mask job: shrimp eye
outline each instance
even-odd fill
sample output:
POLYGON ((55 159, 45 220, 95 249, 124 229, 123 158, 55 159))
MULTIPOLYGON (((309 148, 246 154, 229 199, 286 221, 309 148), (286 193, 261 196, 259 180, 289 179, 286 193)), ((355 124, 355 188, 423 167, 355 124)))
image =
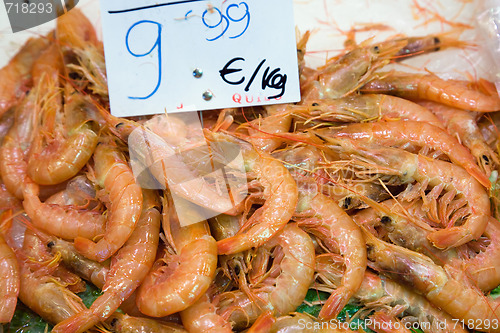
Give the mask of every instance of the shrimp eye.
POLYGON ((315 103, 317 102, 313 103, 312 102, 312 106, 319 106, 319 103, 315 103))
POLYGON ((110 323, 111 326, 113 327, 117 324, 118 320, 117 318, 113 318, 110 323))
POLYGON ((55 244, 55 242, 53 241, 51 241, 47 243, 47 247, 50 248, 52 248, 55 244))
POLYGON ((346 197, 344 200, 342 207, 345 209, 348 209, 350 206, 352 202, 352 201, 351 197, 346 197))
POLYGON ((117 124, 116 123, 115 128, 118 128, 124 125, 124 124, 125 123, 121 122, 117 124))
MULTIPOLYGON (((440 44, 441 42, 439 38, 438 37, 434 37, 433 39, 434 45, 441 45, 440 44)), ((440 47, 438 46, 435 49, 435 51, 439 51, 440 49, 440 47)))
POLYGON ((381 219, 381 223, 386 224, 390 223, 392 221, 390 217, 388 216, 383 216, 381 219))
POLYGON ((489 160, 488 156, 484 155, 482 155, 482 158, 488 165, 490 161, 489 160))
POLYGON ((376 45, 376 46, 373 47, 373 51, 376 53, 379 53, 380 51, 380 47, 376 45))

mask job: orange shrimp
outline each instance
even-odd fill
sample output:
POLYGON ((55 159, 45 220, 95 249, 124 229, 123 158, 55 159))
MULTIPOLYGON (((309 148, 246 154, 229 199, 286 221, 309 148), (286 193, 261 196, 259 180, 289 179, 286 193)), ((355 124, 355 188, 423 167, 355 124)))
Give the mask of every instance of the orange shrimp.
POLYGON ((484 296, 479 290, 468 284, 459 272, 447 266, 443 268, 433 263, 428 257, 395 245, 384 243, 366 231, 365 235, 368 246, 368 258, 375 269, 395 278, 403 281, 421 293, 433 304, 447 312, 453 317, 463 321, 464 328, 469 328, 484 332, 500 332, 500 328, 497 324, 500 317, 500 308, 497 300, 484 296))
POLYGON ((30 38, 14 57, 10 60, 8 64, 0 70, 0 116, 2 115, 21 100, 26 92, 32 84, 30 81, 32 66, 36 60, 48 46, 50 42, 49 38, 43 37, 37 38, 30 38))
POLYGON ((439 230, 430 234, 428 238, 436 247, 442 249, 459 246, 479 237, 485 230, 488 222, 492 220, 488 193, 479 183, 462 168, 453 164, 444 161, 432 160, 426 157, 410 153, 400 149, 392 148, 373 148, 363 149, 350 147, 346 149, 355 154, 361 155, 379 164, 398 170, 404 183, 416 180, 422 183, 428 182, 430 186, 442 185, 446 191, 454 190, 466 199, 470 214, 462 225, 439 230))
MULTIPOLYGON (((146 315, 154 317, 161 317, 184 310, 190 306, 207 291, 215 276, 217 264, 217 253, 216 242, 210 234, 208 223, 204 221, 185 226, 181 226, 173 207, 168 205, 167 200, 164 199, 163 220, 165 232, 171 235, 176 253, 164 258, 166 265, 161 265, 161 261, 150 271, 138 290, 136 301, 139 310, 146 315)), ((186 201, 186 205, 191 204, 186 201)), ((191 207, 194 213, 196 211, 191 207)))
POLYGON ((97 184, 109 195, 109 199, 110 205, 107 218, 106 230, 103 237, 95 243, 91 240, 81 237, 76 237, 74 241, 74 245, 77 250, 86 257, 96 261, 101 262, 109 258, 125 243, 132 233, 140 216, 143 198, 141 190, 136 182, 132 171, 125 158, 119 150, 111 145, 103 142, 96 149, 94 153, 94 165, 97 184))
POLYGON ((39 186, 27 178, 25 179, 23 192, 24 196, 23 207, 35 226, 48 233, 62 238, 71 240, 80 237, 84 237, 93 238, 104 233, 106 229, 106 219, 99 211, 85 210, 79 210, 70 206, 62 206, 55 204, 42 203, 38 196, 39 190, 39 186))
POLYGON ((326 238, 325 242, 332 252, 337 246, 344 258, 346 268, 344 276, 340 285, 330 296, 320 311, 318 318, 322 320, 328 320, 337 316, 361 285, 366 267, 366 248, 363 236, 361 231, 351 218, 339 207, 337 203, 328 197, 318 193, 311 200, 310 204, 312 209, 320 220, 316 221, 307 220, 298 222, 298 225, 315 234, 319 233, 321 239, 326 238), (331 245, 332 242, 338 246, 331 245))
POLYGON ((380 122, 357 124, 352 124, 342 128, 328 131, 327 141, 329 137, 338 138, 347 138, 366 143, 374 143, 391 146, 412 143, 435 150, 439 150, 446 154, 452 162, 463 167, 478 181, 489 190, 491 183, 488 178, 476 164, 474 158, 466 148, 460 144, 457 140, 442 129, 424 122, 408 121, 392 121, 390 122, 380 122))
POLYGON ((231 328, 231 324, 216 313, 216 307, 211 301, 209 295, 205 293, 193 304, 186 309, 180 312, 182 321, 188 332, 193 333, 201 332, 218 333, 230 333, 234 331, 231 328))
POLYGON ((259 281, 246 291, 239 290, 227 292, 217 295, 219 309, 218 313, 232 324, 234 329, 248 326, 266 309, 272 310, 274 314, 280 316, 295 310, 303 301, 310 285, 313 280, 314 266, 314 246, 310 237, 295 224, 287 224, 280 233, 260 247, 269 250, 277 246, 281 246, 282 255, 277 256, 281 259, 280 263, 274 262, 270 272, 259 281))
MULTIPOLYGON (((56 130, 52 141, 43 147, 42 143, 35 143, 30 152, 30 156, 28 160, 27 171, 28 175, 37 183, 43 185, 51 185, 60 183, 73 177, 82 169, 91 157, 98 142, 98 128, 97 123, 91 120, 85 120, 63 130, 67 132, 67 136, 62 133, 63 129, 56 130)), ((78 112, 85 112, 85 110, 91 102, 79 94, 72 94, 70 98, 66 100, 65 108, 67 114, 66 118, 76 118, 78 112)), ((42 133, 46 133, 45 129, 42 133)))
POLYGON ((119 333, 187 333, 187 331, 179 324, 156 320, 148 318, 140 317, 134 317, 118 313, 114 313, 112 318, 109 322, 112 332, 119 333))
POLYGON ((30 92, 16 108, 15 122, 8 132, 4 139, 0 148, 0 174, 7 190, 18 198, 23 200, 23 190, 27 169, 27 164, 26 160, 30 144, 33 138, 33 131, 36 102, 37 89, 35 86, 30 92))
POLYGON ((15 254, 3 237, 2 233, 0 233, 0 275, 3 277, 0 280, 0 323, 6 323, 10 322, 12 318, 17 305, 17 299, 19 292, 20 285, 19 268, 15 254))
POLYGON ((154 191, 143 191, 143 211, 141 216, 134 231, 127 241, 113 258, 105 284, 102 290, 103 294, 96 299, 88 310, 71 317, 60 323, 53 328, 52 332, 84 332, 108 318, 115 312, 123 301, 129 297, 145 278, 155 259, 159 240, 160 218, 154 191))
POLYGON ((368 94, 364 95, 353 95, 338 99, 311 100, 299 105, 290 108, 290 112, 298 119, 304 118, 308 121, 318 119, 318 120, 340 122, 354 122, 369 121, 381 119, 397 119, 419 121, 426 122, 442 128, 443 126, 437 117, 425 108, 411 101, 389 95, 377 94, 368 94))
POLYGON ((252 247, 257 247, 264 243, 283 228, 293 215, 298 199, 298 189, 294 179, 282 163, 267 154, 263 152, 258 152, 250 145, 227 134, 215 133, 206 131, 206 135, 213 141, 225 141, 240 144, 247 169, 255 174, 260 183, 264 186, 264 197, 266 200, 264 204, 247 222, 249 228, 241 229, 235 236, 224 239, 217 242, 218 254, 231 254, 250 249, 252 247))
POLYGON ((499 157, 487 144, 477 124, 477 113, 459 109, 430 101, 418 101, 419 104, 427 108, 437 116, 443 123, 451 135, 456 136, 460 139, 463 145, 469 148, 472 154, 476 159, 478 164, 489 177, 495 165, 500 165, 499 157))
POLYGON ((425 74, 411 74, 399 72, 391 72, 389 73, 379 73, 376 79, 373 79, 361 88, 361 92, 376 93, 384 93, 397 95, 405 98, 430 100, 454 107, 466 110, 484 112, 492 112, 500 110, 500 98, 494 87, 490 88, 493 84, 482 79, 479 83, 479 87, 475 86, 471 82, 458 80, 445 80, 435 75, 425 74), (480 89, 484 87, 487 89, 480 89))

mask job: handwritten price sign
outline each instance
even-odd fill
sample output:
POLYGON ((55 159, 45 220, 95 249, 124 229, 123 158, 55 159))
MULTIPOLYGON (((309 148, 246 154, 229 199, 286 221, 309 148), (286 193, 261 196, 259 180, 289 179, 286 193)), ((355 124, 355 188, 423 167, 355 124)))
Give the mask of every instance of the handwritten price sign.
POLYGON ((107 0, 101 2, 105 50, 111 108, 111 112, 117 116, 129 116, 184 111, 187 104, 193 109, 200 110, 239 106, 285 103, 299 101, 300 97, 292 0, 250 0, 240 1, 229 0, 207 1, 202 0, 168 1, 107 0))

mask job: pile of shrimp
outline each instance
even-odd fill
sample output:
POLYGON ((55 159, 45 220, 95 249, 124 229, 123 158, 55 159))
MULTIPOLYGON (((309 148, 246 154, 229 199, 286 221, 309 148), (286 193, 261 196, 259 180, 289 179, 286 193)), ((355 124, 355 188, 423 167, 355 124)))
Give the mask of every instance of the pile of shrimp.
POLYGON ((468 45, 445 34, 419 37, 395 37, 376 44, 371 40, 352 46, 317 69, 308 68, 304 59, 309 31, 299 38, 297 48, 302 98, 300 103, 204 111, 202 135, 197 137, 181 115, 118 118, 110 114, 102 43, 84 14, 75 9, 57 19, 56 29, 47 35, 30 39, 0 72, 0 276, 0 323, 9 323, 19 301, 54 326, 52 332, 356 332, 408 332, 417 327, 424 332, 500 332, 500 303, 488 293, 500 284, 500 232, 498 192, 500 99, 492 83, 482 79, 473 81, 445 80, 433 74, 412 74, 388 69, 388 65, 419 54, 468 45), (329 293, 328 299, 315 302, 322 307, 317 316, 296 312, 310 290, 329 293), (90 282, 103 292, 88 309, 77 295, 90 282), (362 308, 343 325, 336 318, 348 304, 362 308), (208 176, 215 165, 224 166, 225 177, 208 176), (136 148, 132 159, 132 138, 145 138, 143 147, 136 148), (243 157, 244 170, 234 164, 234 154, 243 157), (228 188, 223 181, 228 179, 245 186, 228 188), (196 223, 182 223, 186 211, 196 223), (354 319, 368 324, 353 327, 354 319), (213 212, 209 219, 199 212, 213 212))

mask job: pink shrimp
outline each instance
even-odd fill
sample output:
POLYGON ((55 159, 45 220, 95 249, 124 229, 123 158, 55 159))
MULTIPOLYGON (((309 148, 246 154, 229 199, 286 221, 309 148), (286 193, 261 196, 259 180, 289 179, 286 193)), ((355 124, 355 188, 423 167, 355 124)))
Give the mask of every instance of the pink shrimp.
POLYGON ((248 169, 254 173, 259 181, 264 187, 264 197, 266 200, 263 206, 247 221, 248 229, 241 229, 235 236, 224 239, 217 242, 218 250, 219 254, 230 254, 239 252, 250 249, 252 247, 257 247, 264 243, 283 228, 292 216, 298 201, 298 190, 297 185, 288 170, 277 160, 265 153, 258 152, 246 142, 238 140, 230 135, 219 133, 207 132, 205 133, 210 136, 211 140, 218 141, 236 142, 241 145, 243 156, 248 169))
POLYGON ((453 163, 461 166, 465 169, 484 186, 489 190, 491 183, 488 178, 476 164, 474 158, 466 148, 460 144, 457 140, 442 129, 424 122, 408 121, 392 121, 390 122, 380 122, 357 124, 351 124, 343 128, 337 130, 329 131, 327 138, 346 138, 353 139, 359 142, 368 143, 376 143, 382 145, 403 145, 409 143, 413 143, 423 147, 441 151, 447 155, 453 163))
POLYGON ((428 257, 395 245, 384 243, 366 231, 365 235, 368 246, 368 258, 375 269, 395 278, 402 280, 424 295, 430 302, 447 312, 453 317, 463 321, 464 329, 468 326, 472 329, 487 332, 500 332, 500 327, 495 324, 500 316, 498 301, 483 295, 479 290, 468 284, 461 274, 450 267, 443 268, 433 263, 428 257))
POLYGON ((106 229, 106 219, 99 211, 85 210, 79 210, 70 206, 62 206, 55 204, 42 203, 38 196, 39 190, 39 186, 27 178, 26 179, 23 192, 24 196, 23 207, 35 226, 48 233, 62 238, 71 240, 80 237, 84 237, 93 238, 104 233, 106 229))
POLYGON ((468 204, 470 215, 461 226, 454 226, 431 233, 428 238, 436 247, 441 249, 460 246, 474 239, 479 238, 486 228, 488 222, 492 219, 488 194, 480 184, 462 168, 453 164, 444 161, 432 160, 423 156, 410 153, 400 149, 392 148, 373 148, 363 149, 345 146, 347 150, 356 155, 361 155, 372 161, 397 170, 401 176, 403 182, 410 182, 414 180, 434 186, 442 184, 445 190, 454 190, 465 198, 468 204))
POLYGON ((14 57, 10 60, 8 64, 0 70, 0 116, 12 107, 16 105, 23 97, 32 84, 30 81, 32 67, 35 61, 48 46, 50 42, 49 38, 43 37, 37 38, 30 38, 14 57))
POLYGON ((500 110, 500 98, 492 83, 482 79, 475 87, 472 82, 456 80, 445 80, 435 75, 425 74, 412 74, 397 72, 390 72, 388 73, 379 73, 377 79, 373 79, 361 88, 361 92, 374 93, 385 93, 397 95, 405 98, 416 99, 425 99, 441 103, 450 106, 466 110, 484 112, 492 112, 500 110))
POLYGON ((287 112, 288 104, 280 104, 267 107, 269 115, 266 117, 257 119, 248 124, 248 129, 250 136, 250 141, 254 144, 257 149, 270 153, 280 146, 283 140, 280 138, 279 133, 288 132, 292 122, 292 118, 289 112, 287 112))
POLYGON ((427 109, 415 103, 405 99, 393 96, 380 94, 368 94, 364 95, 353 95, 338 99, 310 100, 289 109, 295 117, 299 119, 303 118, 307 121, 316 120, 340 122, 355 122, 368 121, 380 119, 397 119, 427 122, 438 127, 443 127, 438 118, 427 109))
POLYGON ((429 109, 432 112, 442 121, 450 134, 459 138, 464 146, 468 147, 482 169, 489 175, 495 165, 500 165, 499 157, 487 144, 477 124, 477 113, 459 109, 430 101, 419 101, 418 103, 429 109))
POLYGON ((180 312, 182 321, 186 329, 191 333, 203 332, 216 333, 232 333, 231 324, 226 320, 216 313, 216 307, 211 301, 209 295, 206 293, 199 298, 196 302, 186 309, 180 312))
POLYGON ((281 233, 272 238, 260 248, 270 249, 280 245, 282 253, 277 256, 282 262, 274 261, 273 266, 267 276, 263 276, 260 280, 245 291, 240 290, 225 292, 216 296, 218 300, 219 314, 232 323, 234 329, 245 327, 254 322, 261 313, 267 309, 272 310, 274 314, 280 316, 295 310, 297 306, 301 304, 313 279, 314 267, 314 246, 310 237, 295 224, 287 224, 281 233), (293 289, 293 293, 288 292, 293 289))
POLYGON ((111 316, 118 308, 123 301, 129 297, 145 278, 155 259, 159 240, 160 218, 160 213, 155 206, 157 205, 154 191, 143 191, 143 211, 141 216, 134 231, 127 241, 113 258, 103 289, 103 295, 99 296, 93 303, 89 309, 69 318, 55 326, 52 331, 55 332, 83 332, 91 328, 100 322, 105 320, 111 316))
POLYGON ((304 220, 298 222, 299 226, 305 228, 315 234, 319 233, 321 239, 325 239, 325 242, 332 251, 338 247, 344 258, 346 265, 346 269, 341 285, 330 296, 322 308, 319 314, 319 319, 324 320, 328 320, 337 316, 361 285, 366 267, 366 248, 363 236, 360 229, 354 222, 351 217, 340 208, 337 203, 328 197, 321 194, 316 194, 311 200, 310 206, 315 213, 319 221, 304 220), (331 245, 333 241, 337 246, 331 245))
POLYGON ((16 257, 13 251, 7 243, 0 232, 0 274, 2 278, 0 281, 0 323, 7 323, 11 321, 16 308, 20 285, 19 269, 16 257))
POLYGON ((210 234, 208 223, 204 221, 186 226, 181 226, 173 207, 168 205, 167 200, 164 200, 163 218, 164 228, 174 242, 175 254, 169 255, 164 259, 166 267, 159 261, 148 274, 138 290, 136 301, 139 310, 146 315, 154 317, 161 317, 184 310, 190 306, 207 291, 214 277, 217 264, 217 255, 216 242, 210 234))
POLYGON ((110 205, 107 218, 106 230, 103 237, 95 243, 91 240, 81 237, 76 237, 74 241, 75 248, 82 254, 90 259, 101 262, 112 256, 125 243, 132 233, 140 216, 143 198, 141 190, 137 184, 131 169, 124 157, 117 148, 105 143, 101 143, 96 149, 94 155, 94 165, 97 183, 109 194, 110 205))

